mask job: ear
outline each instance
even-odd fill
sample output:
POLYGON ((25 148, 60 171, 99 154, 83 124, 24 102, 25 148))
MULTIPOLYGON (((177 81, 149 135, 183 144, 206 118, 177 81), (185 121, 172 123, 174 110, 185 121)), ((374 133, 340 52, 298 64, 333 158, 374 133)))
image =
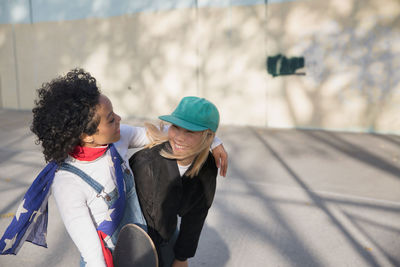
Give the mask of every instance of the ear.
POLYGON ((94 139, 92 135, 90 135, 90 136, 86 134, 82 134, 81 139, 83 143, 89 143, 89 144, 94 142, 94 139))

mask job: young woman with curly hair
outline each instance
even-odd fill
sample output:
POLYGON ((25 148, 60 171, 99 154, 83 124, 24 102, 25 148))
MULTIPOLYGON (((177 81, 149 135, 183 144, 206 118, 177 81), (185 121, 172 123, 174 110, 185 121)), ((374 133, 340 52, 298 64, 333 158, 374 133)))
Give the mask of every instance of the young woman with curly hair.
MULTIPOLYGON (((146 223, 140 208, 130 167, 126 164, 128 148, 141 147, 149 143, 145 128, 120 125, 121 118, 114 112, 111 101, 101 93, 96 83, 96 79, 82 69, 74 69, 63 76, 44 84, 38 91, 38 98, 33 109, 33 121, 31 127, 32 132, 37 136, 37 143, 42 145, 44 157, 47 162, 54 162, 59 166, 54 178, 51 189, 63 221, 68 232, 81 254, 81 266, 90 266, 101 267, 106 265, 102 242, 109 248, 113 250, 120 228, 127 223, 135 223, 146 229, 146 223), (119 225, 111 225, 111 234, 102 232, 108 226, 117 220, 119 225), (123 207, 120 215, 115 215, 114 209, 123 207), (122 190, 126 194, 118 194, 122 190)), ((221 175, 225 176, 227 165, 226 161, 227 155, 221 144, 217 139, 213 152, 216 162, 221 164, 221 175)))

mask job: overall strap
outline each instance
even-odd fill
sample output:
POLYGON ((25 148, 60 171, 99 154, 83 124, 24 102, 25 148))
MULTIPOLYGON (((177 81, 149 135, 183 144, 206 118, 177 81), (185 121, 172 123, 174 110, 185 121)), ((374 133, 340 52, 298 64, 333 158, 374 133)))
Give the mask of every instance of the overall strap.
POLYGON ((101 232, 107 236, 111 236, 117 228, 124 214, 126 197, 125 192, 125 188, 124 177, 122 169, 122 165, 124 161, 113 144, 110 144, 108 148, 109 148, 116 178, 116 188, 115 192, 118 197, 117 197, 115 201, 110 201, 111 198, 110 195, 104 192, 104 187, 88 175, 78 168, 67 163, 62 163, 59 169, 71 172, 79 176, 90 186, 97 192, 97 197, 101 197, 104 199, 108 206, 110 214, 109 213, 109 218, 98 225, 97 230, 101 232))
POLYGON ((124 175, 122 169, 122 165, 124 162, 114 145, 115 144, 110 144, 109 147, 114 170, 116 178, 116 184, 118 192, 118 197, 115 202, 111 205, 110 210, 112 211, 110 215, 110 220, 105 220, 98 226, 97 230, 102 232, 110 236, 114 233, 123 217, 125 208, 126 200, 125 190, 124 175))
POLYGON ((104 187, 99 183, 92 178, 87 174, 80 169, 68 163, 63 162, 58 169, 68 171, 77 175, 78 176, 90 186, 94 189, 97 194, 97 197, 101 197, 105 200, 107 200, 106 202, 110 200, 110 196, 104 191, 104 187))

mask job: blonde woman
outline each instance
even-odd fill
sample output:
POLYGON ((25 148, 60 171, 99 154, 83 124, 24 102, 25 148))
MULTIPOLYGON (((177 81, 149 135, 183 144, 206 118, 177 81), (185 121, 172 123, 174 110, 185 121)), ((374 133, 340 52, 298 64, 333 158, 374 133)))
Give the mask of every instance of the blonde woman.
POLYGON ((195 255, 201 231, 209 209, 213 201, 216 188, 217 167, 210 151, 210 147, 219 124, 219 114, 216 106, 204 98, 192 97, 184 97, 172 114, 158 117, 162 120, 171 123, 166 135, 161 127, 146 123, 148 134, 152 143, 144 149, 134 154, 130 159, 130 165, 134 174, 139 201, 148 226, 148 231, 156 246, 159 257, 160 266, 188 266, 187 259, 195 255), (177 215, 181 216, 181 223, 177 231, 177 215))

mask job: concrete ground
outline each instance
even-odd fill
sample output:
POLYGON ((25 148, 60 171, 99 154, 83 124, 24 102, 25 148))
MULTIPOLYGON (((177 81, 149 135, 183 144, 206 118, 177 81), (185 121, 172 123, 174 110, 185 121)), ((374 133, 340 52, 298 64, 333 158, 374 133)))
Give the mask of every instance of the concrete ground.
MULTIPOLYGON (((323 131, 284 130, 244 127, 222 126, 218 133, 230 155, 228 178, 219 177, 217 193, 202 234, 197 254, 190 262, 190 266, 227 266, 231 267, 268 266, 400 266, 400 136, 327 132, 323 131)), ((0 110, 0 234, 4 232, 24 193, 44 165, 39 146, 34 145, 34 136, 29 132, 30 112, 0 110)), ((63 267, 78 266, 79 254, 64 228, 53 199, 50 198, 49 209, 48 248, 37 247, 29 243, 25 244, 17 256, 0 256, 0 266, 38 266, 54 266, 63 267)), ((125 120, 138 125, 138 120, 125 120)))

